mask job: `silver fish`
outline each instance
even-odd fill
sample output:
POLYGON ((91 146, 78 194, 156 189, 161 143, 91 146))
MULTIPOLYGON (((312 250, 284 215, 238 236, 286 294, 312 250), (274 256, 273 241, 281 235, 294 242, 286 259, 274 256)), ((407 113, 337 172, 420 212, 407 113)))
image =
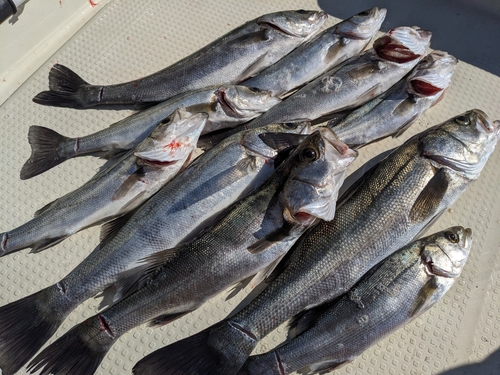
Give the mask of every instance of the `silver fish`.
POLYGON ((374 99, 348 115, 345 119, 340 122, 328 124, 335 132, 343 142, 356 149, 372 142, 392 135, 396 137, 400 135, 422 114, 440 100, 451 83, 451 79, 458 60, 445 52, 435 50, 420 61, 408 77, 397 84, 386 93, 374 99))
POLYGON ((182 94, 154 106, 131 115, 98 132, 83 137, 71 138, 66 137, 48 128, 39 126, 30 126, 28 138, 33 152, 22 168, 20 175, 21 179, 27 179, 38 175, 71 158, 89 155, 110 158, 133 148, 140 142, 161 122, 167 120, 174 110, 182 106, 191 112, 204 112, 209 115, 203 131, 204 133, 227 127, 232 127, 248 121, 269 109, 280 102, 280 98, 275 98, 268 92, 241 86, 228 85, 220 87, 212 87, 182 94))
POLYGON ((331 222, 323 221, 310 230, 288 253, 289 257, 270 278, 267 288, 240 312, 215 326, 157 351, 141 360, 134 368, 134 375, 155 374, 235 374, 245 362, 259 340, 283 322, 301 311, 332 300, 348 291, 369 269, 419 235, 451 205, 479 175, 500 137, 500 122, 490 122, 484 113, 478 110, 473 110, 433 127, 411 138, 368 172, 338 200, 336 216, 331 222))
POLYGON ((181 93, 206 87, 237 83, 254 75, 279 60, 301 44, 309 40, 316 34, 327 19, 326 13, 319 11, 285 11, 267 14, 249 22, 221 37, 205 47, 170 66, 149 76, 125 83, 106 86, 90 85, 68 68, 59 64, 54 65, 49 75, 49 83, 50 91, 44 91, 35 96, 33 100, 37 104, 76 108, 88 108, 101 105, 145 103, 158 103, 181 93))
POLYGON ((181 241, 186 242, 207 225, 209 219, 233 203, 241 196, 258 186, 270 176, 274 169, 273 160, 278 153, 261 141, 259 135, 268 131, 275 132, 279 131, 293 133, 310 132, 309 123, 287 125, 276 124, 259 129, 254 129, 234 135, 197 159, 174 179, 168 183, 134 213, 130 213, 103 226, 101 244, 81 263, 59 282, 38 292, 0 308, 0 368, 7 374, 15 372, 29 360, 52 335, 70 312, 82 302, 115 283, 119 274, 136 265, 139 260, 160 251, 174 247, 181 241))
POLYGON ((411 243, 385 259, 366 274, 357 285, 338 301, 319 306, 301 313, 290 323, 289 337, 293 337, 291 341, 273 351, 250 358, 238 375, 279 375, 290 374, 295 371, 311 375, 318 372, 332 371, 346 362, 353 360, 374 343, 384 336, 406 324, 425 311, 442 298, 460 275, 470 252, 472 241, 472 231, 461 227, 453 227, 411 243))
POLYGON ((92 375, 107 352, 122 334, 139 325, 149 321, 153 326, 165 324, 197 308, 210 298, 232 285, 262 270, 280 259, 307 228, 319 218, 329 220, 333 219, 337 193, 349 164, 355 159, 356 153, 342 144, 331 130, 324 128, 308 137, 273 174, 262 187, 232 206, 223 218, 192 242, 179 248, 166 250, 146 259, 144 264, 137 269, 129 271, 117 284, 119 288, 123 285, 128 289, 138 289, 111 307, 79 324, 33 359, 28 368, 33 371, 49 371, 54 374, 92 375))
POLYGON ((273 65, 269 67, 254 77, 244 82, 243 85, 258 88, 272 92, 274 96, 281 96, 298 87, 309 82, 330 69, 362 51, 379 29, 386 15, 386 9, 380 9, 376 7, 357 14, 325 30, 308 43, 302 45, 273 65))
POLYGON ((123 215, 139 206, 157 192, 163 185, 174 177, 185 165, 196 148, 197 142, 208 116, 206 113, 192 114, 181 108, 175 111, 170 122, 161 124, 152 131, 150 135, 133 150, 129 152, 109 167, 101 171, 79 188, 55 200, 36 212, 34 218, 21 226, 4 233, 0 233, 0 257, 31 246, 31 252, 36 253, 55 245, 75 233, 85 228, 102 223, 123 215))
POLYGON ((329 114, 361 105, 387 90, 405 76, 426 55, 426 48, 430 43, 431 32, 405 27, 400 27, 390 31, 384 36, 376 40, 373 48, 337 67, 332 69, 297 91, 285 100, 246 125, 247 128, 257 127, 276 122, 288 122, 310 120, 314 120, 329 114))

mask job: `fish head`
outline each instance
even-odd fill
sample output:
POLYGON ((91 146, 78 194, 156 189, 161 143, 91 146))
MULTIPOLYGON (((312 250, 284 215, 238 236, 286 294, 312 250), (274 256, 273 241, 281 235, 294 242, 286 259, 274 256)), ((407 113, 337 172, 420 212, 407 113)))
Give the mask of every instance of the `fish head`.
POLYGON ((149 136, 135 148, 134 155, 150 163, 170 165, 174 162, 180 161, 184 162, 186 159, 196 147, 198 139, 208 118, 208 113, 189 113, 183 106, 174 111, 167 122, 161 123, 151 132, 149 136))
POLYGON ((443 51, 435 50, 422 59, 414 69, 407 79, 408 85, 408 92, 417 96, 433 96, 441 93, 448 88, 451 82, 451 79, 458 61, 455 57, 443 51))
POLYGON ((320 128, 310 135, 295 149, 279 168, 283 171, 288 172, 288 177, 285 183, 280 197, 289 215, 285 215, 303 223, 313 221, 317 218, 328 221, 332 220, 334 216, 338 192, 344 180, 347 167, 357 158, 357 152, 351 149, 338 138, 333 131, 328 128, 320 128))
MULTIPOLYGON (((284 142, 288 142, 287 135, 305 135, 311 133, 311 127, 310 122, 305 121, 303 122, 295 122, 272 124, 253 129, 247 130, 242 137, 241 144, 245 149, 248 155, 263 157, 267 159, 274 159, 282 149, 279 143, 281 138, 284 142), (261 137, 261 135, 269 133, 275 134, 276 144, 271 143, 261 137)), ((291 141, 295 143, 295 138, 291 141)))
POLYGON ((261 113, 265 112, 282 101, 280 98, 272 96, 270 91, 261 90, 257 88, 251 88, 244 86, 232 85, 230 86, 220 87, 215 92, 216 99, 225 113, 229 116, 237 118, 251 118, 261 113))
POLYGON ((336 33, 343 36, 353 39, 371 39, 380 28, 382 23, 386 17, 387 11, 385 8, 380 8, 374 7, 374 8, 361 12, 338 24, 336 28, 336 33))
POLYGON ((430 236, 424 239, 425 243, 420 254, 422 267, 427 274, 447 278, 455 278, 459 277, 469 255, 472 243, 472 232, 470 228, 466 229, 460 226, 456 226, 430 236))
POLYGON ((281 33, 295 37, 302 38, 309 38, 319 31, 327 19, 328 15, 322 11, 315 11, 298 10, 294 11, 285 11, 267 14, 259 18, 257 22, 260 26, 275 30, 281 33))
POLYGON ((500 121, 491 122, 485 113, 477 109, 473 109, 433 127, 421 134, 419 146, 421 155, 432 160, 434 165, 438 167, 446 167, 461 173, 471 179, 476 179, 486 163, 490 155, 494 150, 496 144, 500 136, 500 121))
POLYGON ((389 31, 389 32, 375 41, 373 47, 378 57, 384 60, 395 62, 401 64, 421 59, 426 54, 426 50, 430 43, 431 33, 430 31, 422 30, 417 28, 405 27, 399 27, 389 31))

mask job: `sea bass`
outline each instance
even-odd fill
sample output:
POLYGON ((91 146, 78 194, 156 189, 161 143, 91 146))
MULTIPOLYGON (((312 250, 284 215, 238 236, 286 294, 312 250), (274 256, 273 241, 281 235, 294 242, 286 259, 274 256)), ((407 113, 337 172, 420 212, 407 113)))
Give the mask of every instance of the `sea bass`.
POLYGON ((298 87, 309 82, 330 69, 362 51, 379 29, 386 16, 386 9, 380 9, 376 7, 357 14, 323 31, 311 41, 302 45, 273 65, 269 67, 254 77, 242 83, 245 86, 258 88, 272 92, 274 96, 281 96, 298 87))
POLYGON ((90 85, 68 68, 59 64, 54 65, 49 74, 49 83, 50 91, 44 91, 35 96, 33 101, 38 104, 82 109, 102 105, 145 103, 158 103, 181 93, 206 87, 238 83, 256 74, 279 60, 301 44, 309 40, 316 34, 327 19, 327 14, 321 11, 285 11, 267 14, 248 22, 187 57, 164 69, 151 75, 125 83, 106 86, 90 85))
POLYGON ((31 252, 38 252, 55 245, 75 233, 85 228, 102 223, 123 215, 139 206, 153 195, 185 166, 196 147, 198 139, 208 116, 206 113, 189 113, 183 107, 174 112, 171 121, 161 124, 143 141, 134 149, 122 157, 109 167, 101 171, 79 188, 50 203, 35 213, 35 218, 17 228, 0 234, 0 257, 31 246, 31 252))
POLYGON ((357 149, 367 144, 391 135, 396 137, 402 134, 418 117, 435 104, 440 101, 449 85, 458 60, 445 52, 435 50, 420 61, 408 77, 397 84, 387 92, 369 102, 351 113, 341 122, 329 123, 328 126, 338 135, 341 140, 350 146, 357 149))
POLYGON ((113 124, 107 128, 89 135, 75 138, 68 138, 48 128, 39 126, 30 126, 28 139, 32 149, 32 153, 28 161, 23 165, 20 175, 21 179, 27 179, 38 175, 71 158, 90 155, 109 159, 125 151, 132 149, 148 135, 158 123, 168 120, 174 110, 182 106, 191 112, 204 112, 209 115, 202 133, 205 133, 228 127, 232 127, 250 120, 281 102, 279 98, 274 97, 268 92, 243 86, 228 85, 219 87, 211 87, 179 95, 164 102, 133 114, 113 124))
POLYGON ((255 274, 279 260, 307 228, 319 218, 330 221, 333 217, 338 190, 343 180, 347 166, 355 159, 356 153, 340 142, 331 130, 324 128, 308 137, 278 168, 262 187, 232 206, 221 220, 189 244, 164 251, 144 260, 144 264, 138 268, 127 272, 123 280, 118 280, 117 287, 140 288, 109 308, 79 324, 39 354, 29 365, 30 370, 53 374, 90 375, 94 373, 107 352, 123 333, 149 320, 153 326, 162 325, 196 309, 209 299, 230 286, 255 274))
POLYGON ((134 213, 130 213, 103 226, 101 244, 61 281, 38 292, 0 308, 0 366, 4 375, 14 373, 28 361, 52 335, 70 312, 82 302, 115 283, 118 274, 134 266, 141 259, 163 250, 175 247, 181 241, 186 242, 207 225, 207 221, 248 192, 258 186, 270 176, 274 169, 273 160, 278 153, 261 141, 259 135, 266 132, 302 133, 311 131, 308 123, 295 124, 277 124, 240 133, 223 141, 216 147, 198 158, 175 178, 168 183, 134 213))
POLYGON ((291 328, 289 334, 293 339, 277 349, 262 355, 252 356, 237 375, 279 375, 290 374, 295 371, 311 375, 318 372, 331 371, 345 363, 353 360, 366 349, 384 336, 403 326, 428 309, 443 297, 460 275, 470 252, 472 241, 471 230, 460 227, 454 227, 416 241, 402 248, 369 271, 360 282, 338 301, 319 306, 301 313, 290 323, 291 328))
POLYGON ((360 55, 351 59, 338 67, 330 70, 302 88, 282 102, 247 124, 246 128, 257 127, 276 122, 288 122, 310 120, 314 120, 331 113, 360 106, 380 94, 384 92, 410 72, 414 67, 426 54, 426 49, 430 41, 431 33, 427 31, 405 27, 399 27, 391 31, 374 42, 374 47, 360 55))
POLYGON ((490 122, 485 114, 478 110, 472 110, 414 136, 371 169, 339 199, 335 218, 330 222, 322 221, 303 236, 288 253, 289 257, 270 278, 267 288, 241 311, 213 327, 157 351, 139 362, 133 371, 135 375, 154 374, 204 374, 236 374, 261 338, 288 319, 304 310, 332 300, 348 291, 373 266, 415 238, 455 202, 471 183, 477 179, 500 137, 500 122, 490 122))

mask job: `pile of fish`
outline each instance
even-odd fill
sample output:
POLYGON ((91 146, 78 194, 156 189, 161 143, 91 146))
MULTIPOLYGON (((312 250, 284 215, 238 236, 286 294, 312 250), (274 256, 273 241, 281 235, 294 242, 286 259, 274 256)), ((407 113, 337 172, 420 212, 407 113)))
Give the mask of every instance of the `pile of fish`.
POLYGON ((30 222, 0 234, 0 257, 29 247, 33 253, 46 250, 81 230, 102 223, 100 244, 61 281, 0 308, 0 367, 4 375, 14 374, 29 362, 28 370, 42 374, 93 375, 111 346, 126 332, 142 324, 163 325, 199 308, 204 302, 232 286, 266 286, 246 307, 210 328, 158 350, 140 360, 133 369, 135 375, 182 374, 277 374, 327 372, 353 359, 376 341, 414 318, 437 302, 459 277, 471 249, 472 229, 456 227, 419 239, 478 177, 500 137, 500 122, 491 120, 479 109, 469 110, 414 136, 395 149, 378 156, 356 173, 361 176, 339 194, 349 167, 364 146, 387 136, 399 136, 424 112, 439 101, 450 84, 457 60, 443 51, 428 52, 432 33, 415 27, 397 27, 374 41, 373 47, 363 52, 383 23, 387 10, 372 8, 320 32, 328 16, 322 11, 285 11, 264 15, 247 23, 173 65, 144 78, 111 86, 91 85, 68 68, 57 63, 49 73, 49 88, 32 99, 37 104, 80 109, 121 105, 142 106, 142 110, 94 134, 71 139, 43 126, 31 126, 28 137, 33 152, 20 171, 21 180, 32 178, 74 157, 93 156, 109 159, 99 172, 82 186, 38 210, 30 222), (79 304, 112 286, 115 292, 106 309, 78 324, 44 350, 38 352, 79 304), (286 320, 289 324, 288 342, 266 354, 249 356, 259 341, 286 320))

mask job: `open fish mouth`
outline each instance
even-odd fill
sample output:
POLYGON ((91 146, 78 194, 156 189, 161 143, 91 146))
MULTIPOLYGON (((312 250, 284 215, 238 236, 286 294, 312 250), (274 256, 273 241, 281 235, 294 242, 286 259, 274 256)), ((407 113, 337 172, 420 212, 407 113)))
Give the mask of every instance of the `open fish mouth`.
POLYGON ((500 137, 500 121, 495 121, 493 122, 489 121, 488 116, 482 111, 478 109, 474 109, 473 111, 477 116, 477 129, 487 134, 494 133, 496 133, 498 137, 499 135, 500 137))
POLYGON ((409 28, 399 28, 391 30, 384 36, 376 40, 373 46, 378 56, 386 60, 398 63, 405 63, 419 58, 425 54, 425 40, 430 38, 431 33, 423 30, 416 30, 409 28))

